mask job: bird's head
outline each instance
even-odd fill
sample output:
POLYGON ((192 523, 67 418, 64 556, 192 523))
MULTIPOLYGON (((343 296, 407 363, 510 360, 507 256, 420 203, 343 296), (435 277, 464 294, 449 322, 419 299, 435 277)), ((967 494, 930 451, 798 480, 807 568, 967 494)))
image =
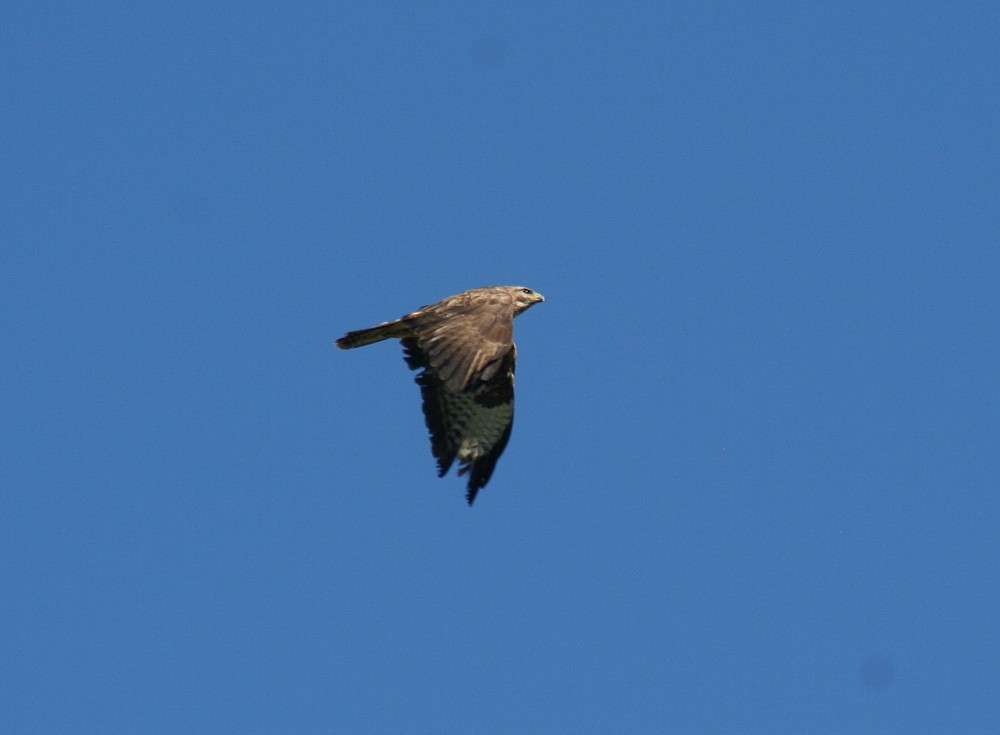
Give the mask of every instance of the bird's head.
POLYGON ((544 297, 539 293, 529 288, 523 287, 510 287, 513 299, 514 315, 517 315, 535 304, 544 301, 544 297))

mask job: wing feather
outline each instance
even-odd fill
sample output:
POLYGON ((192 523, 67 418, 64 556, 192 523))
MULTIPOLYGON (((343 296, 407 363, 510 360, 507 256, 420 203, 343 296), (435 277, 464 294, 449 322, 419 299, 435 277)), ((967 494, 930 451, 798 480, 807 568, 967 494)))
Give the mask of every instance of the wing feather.
POLYGON ((508 293, 463 293, 417 311, 402 319, 415 337, 430 366, 449 390, 457 392, 468 389, 496 375, 504 356, 513 347, 513 301, 508 293))
POLYGON ((415 379, 421 389, 425 422, 430 434, 432 453, 437 460, 439 476, 444 476, 458 458, 460 475, 468 474, 467 499, 471 506, 480 489, 488 482, 511 434, 513 419, 513 380, 517 350, 512 346, 498 363, 491 378, 462 391, 452 391, 431 365, 417 338, 403 339, 404 353, 410 369, 421 370, 415 379))

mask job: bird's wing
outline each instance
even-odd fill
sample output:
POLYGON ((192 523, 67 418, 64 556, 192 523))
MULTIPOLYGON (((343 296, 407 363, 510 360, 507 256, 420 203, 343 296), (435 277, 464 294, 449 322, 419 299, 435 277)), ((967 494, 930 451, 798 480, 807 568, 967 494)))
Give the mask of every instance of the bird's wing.
POLYGON ((431 437, 432 453, 437 460, 439 475, 444 476, 457 457, 460 465, 458 475, 468 474, 467 499, 471 505, 480 489, 486 485, 510 437, 513 419, 513 379, 517 352, 513 346, 501 357, 491 375, 467 390, 453 391, 438 377, 416 338, 406 338, 403 342, 407 362, 411 368, 422 370, 415 380, 421 388, 425 421, 431 437))
POLYGON ((505 357, 513 347, 513 311, 510 303, 491 300, 467 299, 455 302, 446 302, 414 312, 403 319, 415 337, 429 367, 444 386, 451 392, 471 390, 493 378, 501 369, 505 357))

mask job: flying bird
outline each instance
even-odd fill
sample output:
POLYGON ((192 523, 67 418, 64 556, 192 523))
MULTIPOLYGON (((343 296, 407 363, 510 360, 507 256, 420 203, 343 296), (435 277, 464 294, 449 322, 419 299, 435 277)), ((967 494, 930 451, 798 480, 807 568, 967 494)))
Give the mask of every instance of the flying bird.
POLYGON ((509 439, 512 427, 516 347, 513 341, 513 318, 545 298, 530 288, 510 286, 494 286, 468 290, 421 308, 399 319, 366 329, 349 332, 335 342, 339 348, 350 349, 393 338, 401 338, 406 362, 411 370, 421 370, 415 379, 421 390, 425 422, 430 434, 432 454, 437 460, 439 478, 443 477, 457 458, 459 476, 468 474, 467 501, 471 506, 477 494, 487 483, 509 439))

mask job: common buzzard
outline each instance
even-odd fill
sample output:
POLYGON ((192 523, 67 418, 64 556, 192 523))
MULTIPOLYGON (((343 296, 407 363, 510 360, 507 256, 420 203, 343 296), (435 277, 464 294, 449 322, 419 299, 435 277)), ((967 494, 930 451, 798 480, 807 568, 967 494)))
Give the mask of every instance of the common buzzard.
POLYGON ((544 301, 542 295, 528 288, 508 286, 496 286, 468 290, 421 308, 399 319, 366 329, 350 332, 336 342, 338 348, 349 349, 392 338, 401 339, 407 364, 413 370, 421 370, 415 379, 421 389, 425 421, 430 433, 432 453, 437 460, 439 475, 443 477, 457 458, 459 462, 458 475, 468 474, 467 501, 471 505, 480 489, 486 485, 509 439, 513 418, 513 397, 516 347, 513 341, 513 318, 536 303, 544 301))

